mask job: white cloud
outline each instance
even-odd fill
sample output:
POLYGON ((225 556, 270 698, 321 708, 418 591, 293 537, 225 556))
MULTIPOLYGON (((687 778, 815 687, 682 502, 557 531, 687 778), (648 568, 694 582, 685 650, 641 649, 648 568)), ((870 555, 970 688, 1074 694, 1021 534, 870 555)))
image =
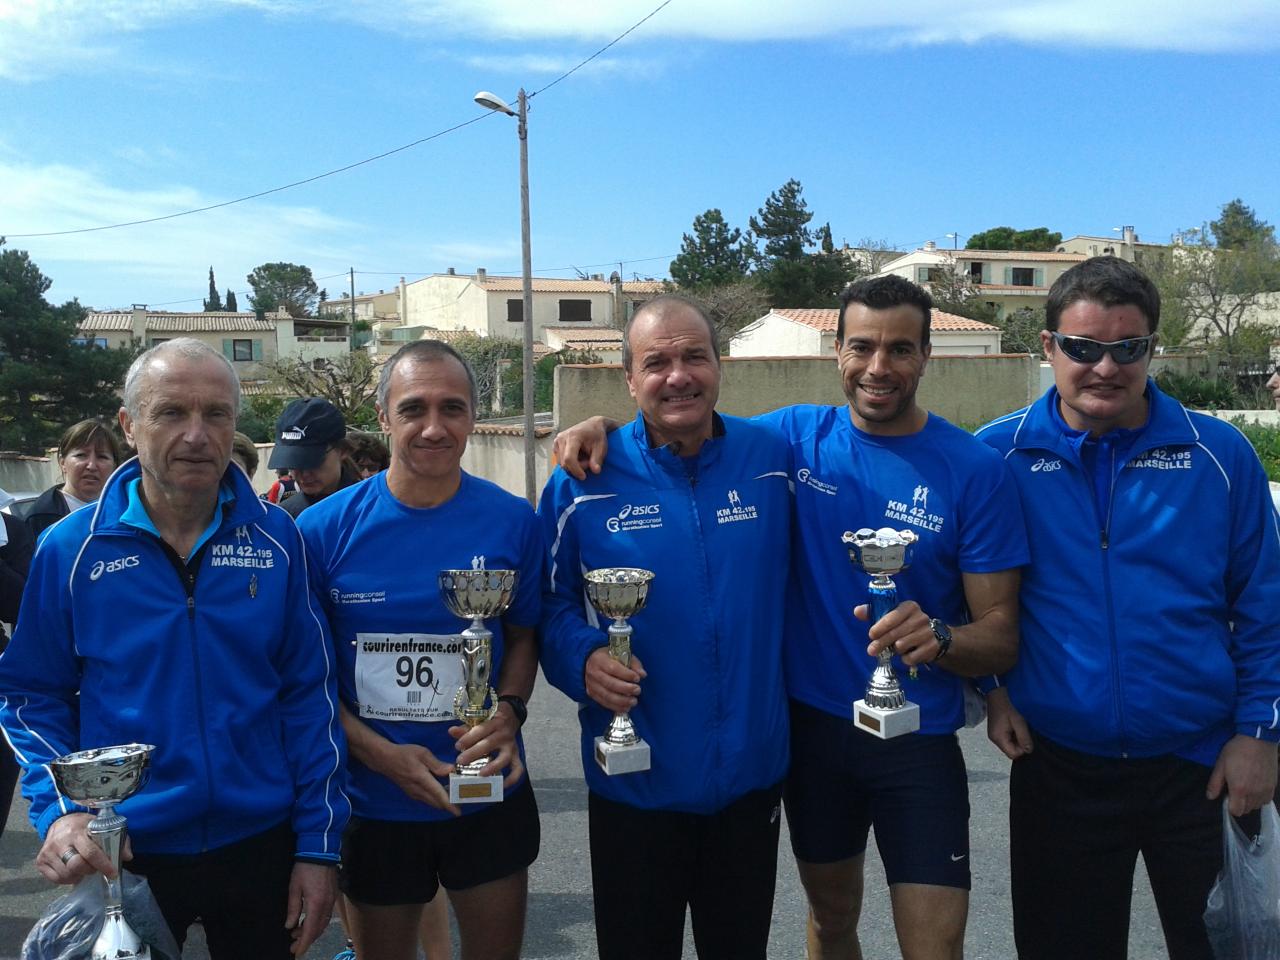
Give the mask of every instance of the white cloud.
MULTIPOLYGON (((837 40, 890 45, 966 44, 996 41, 1075 47, 1185 51, 1273 50, 1280 45, 1280 5, 1272 0, 1235 0, 1227 5, 1195 0, 957 0, 928 4, 893 4, 823 0, 675 0, 642 25, 633 36, 644 40, 698 39, 711 42, 790 40, 837 40)), ((118 61, 131 35, 171 22, 217 14, 218 9, 249 8, 268 16, 302 15, 355 24, 396 34, 413 33, 436 40, 448 35, 479 45, 477 56, 488 56, 487 48, 510 41, 609 41, 655 8, 658 0, 540 0, 310 0, 0 0, 0 78, 23 81, 106 60, 118 61)), ((558 58, 534 56, 529 69, 536 72, 558 58)), ((626 41, 611 53, 625 57, 626 41)))
POLYGON ((49 298, 60 300, 76 297, 97 307, 176 299, 189 290, 192 297, 204 294, 207 266, 215 265, 219 286, 245 292, 244 276, 260 262, 277 259, 310 264, 319 276, 350 262, 352 242, 366 228, 313 208, 257 201, 144 226, 52 237, 20 237, 20 233, 59 231, 155 217, 216 202, 193 188, 178 185, 128 191, 105 182, 89 171, 67 165, 28 166, 0 158, 0 179, 8 192, 0 234, 9 233, 8 247, 27 250, 55 284, 49 298))

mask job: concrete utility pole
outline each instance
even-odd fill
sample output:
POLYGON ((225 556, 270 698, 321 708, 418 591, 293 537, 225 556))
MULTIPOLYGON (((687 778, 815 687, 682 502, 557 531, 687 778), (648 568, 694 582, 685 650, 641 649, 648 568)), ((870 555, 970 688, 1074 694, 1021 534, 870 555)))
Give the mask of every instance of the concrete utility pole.
POLYGON ((349 331, 348 338, 350 351, 354 351, 355 347, 354 338, 355 331, 354 327, 355 323, 355 291, 354 268, 350 267, 350 298, 349 331))

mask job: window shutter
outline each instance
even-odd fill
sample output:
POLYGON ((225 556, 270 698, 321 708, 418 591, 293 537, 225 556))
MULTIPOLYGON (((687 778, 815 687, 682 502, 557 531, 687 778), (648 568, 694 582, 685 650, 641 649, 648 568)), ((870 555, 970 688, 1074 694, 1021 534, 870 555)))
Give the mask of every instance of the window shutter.
POLYGON ((231 339, 222 339, 222 350, 226 359, 234 361, 234 341, 231 339))
POLYGON ((981 282, 985 284, 991 283, 991 263, 983 263, 981 266, 981 282))
POLYGON ((252 357, 253 361, 262 361, 262 342, 259 338, 252 341, 252 357))
POLYGON ((928 281, 928 268, 924 266, 917 266, 916 271, 916 278, 918 283, 923 283, 928 281))
POLYGON ((1012 267, 1006 266, 1004 269, 1004 285, 1012 285, 1012 267))
POLYGON ((1044 268, 1036 268, 1034 272, 1034 284, 1037 286, 1045 286, 1045 275, 1044 268))

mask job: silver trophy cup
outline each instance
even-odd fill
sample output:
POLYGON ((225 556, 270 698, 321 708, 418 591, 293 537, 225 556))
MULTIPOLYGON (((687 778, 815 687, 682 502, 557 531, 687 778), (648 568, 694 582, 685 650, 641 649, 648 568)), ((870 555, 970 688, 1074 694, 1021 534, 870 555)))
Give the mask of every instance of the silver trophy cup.
MULTIPOLYGON (((491 684, 492 652, 492 633, 484 624, 483 620, 503 614, 513 601, 518 575, 515 570, 444 570, 439 573, 438 582, 441 594, 451 613, 472 623, 461 633, 463 648, 461 657, 464 681, 455 694, 454 715, 470 729, 492 717, 497 707, 497 695, 491 684)), ((490 759, 482 757, 468 764, 458 764, 449 779, 450 803, 498 802, 503 799, 502 774, 479 775, 490 759)))
MULTIPOLYGON (((625 666, 630 666, 632 627, 625 621, 645 606, 653 572, 636 568, 599 568, 584 575, 587 597, 598 612, 615 620, 608 628, 609 657, 625 666)), ((606 774, 611 775, 643 771, 650 769, 650 747, 637 733, 628 712, 616 712, 603 736, 595 738, 594 750, 597 763, 606 774)))
MULTIPOLYGON (((898 605, 897 586, 890 577, 909 566, 912 548, 919 538, 912 530, 875 529, 863 528, 855 532, 846 531, 842 537, 853 563, 872 576, 869 586, 872 625, 898 605)), ((892 666, 892 649, 881 649, 863 700, 853 703, 853 716, 856 727, 883 739, 917 731, 920 725, 919 706, 907 700, 892 666)))
POLYGON ((114 807, 144 787, 149 774, 150 757, 155 748, 150 745, 132 743, 124 745, 74 752, 52 761, 49 765, 60 792, 75 802, 98 811, 88 828, 89 833, 108 856, 116 872, 115 879, 104 877, 106 888, 104 925, 92 949, 91 960, 149 960, 152 952, 124 920, 119 874, 121 850, 126 833, 127 819, 115 813, 114 807))

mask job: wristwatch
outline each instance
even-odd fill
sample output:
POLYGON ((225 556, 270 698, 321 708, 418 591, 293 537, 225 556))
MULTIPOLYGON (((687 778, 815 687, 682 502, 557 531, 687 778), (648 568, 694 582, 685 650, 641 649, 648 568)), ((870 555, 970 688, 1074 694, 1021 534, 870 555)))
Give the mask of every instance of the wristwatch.
POLYGON ((518 728, 523 726, 527 718, 528 712, 526 703, 524 699, 518 695, 514 694, 506 694, 498 697, 498 703, 506 703, 510 705, 516 717, 518 728))
POLYGON ((949 651, 953 641, 951 629, 945 622, 937 618, 930 618, 929 623, 935 638, 939 645, 938 654, 933 658, 935 662, 942 659, 949 651))

